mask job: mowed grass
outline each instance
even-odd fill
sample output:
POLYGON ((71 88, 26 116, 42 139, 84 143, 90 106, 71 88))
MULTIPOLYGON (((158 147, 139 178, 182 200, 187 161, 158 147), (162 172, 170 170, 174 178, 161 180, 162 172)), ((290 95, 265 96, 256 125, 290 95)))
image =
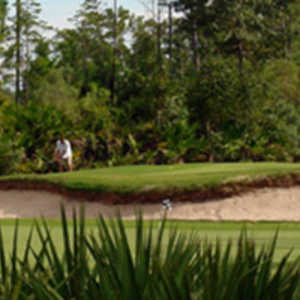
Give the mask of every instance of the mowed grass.
POLYGON ((37 175, 33 174, 27 175, 15 175, 7 177, 1 177, 0 180, 28 180, 36 182, 44 181, 56 184, 70 189, 124 193, 152 191, 179 190, 195 190, 202 188, 216 186, 226 183, 237 181, 247 181, 255 179, 263 178, 267 176, 278 176, 300 172, 300 163, 279 163, 266 162, 262 163, 197 163, 173 165, 149 166, 127 166, 87 170, 75 171, 71 173, 55 173, 43 175, 37 175))
MULTIPOLYGON (((59 173, 43 175, 17 175, 6 177, 1 177, 0 180, 27 180, 36 182, 45 181, 72 189, 99 191, 109 191, 123 193, 163 190, 190 190, 220 185, 225 183, 263 178, 267 176, 278 176, 300 172, 300 164, 296 163, 203 163, 199 164, 169 165, 165 166, 129 166, 77 171, 70 173, 59 173)), ((248 236, 254 238, 259 246, 270 243, 275 235, 276 229, 280 229, 275 256, 275 261, 279 260, 283 255, 293 248, 292 259, 300 255, 300 223, 273 223, 269 222, 249 223, 227 222, 181 222, 169 221, 168 228, 175 226, 181 231, 187 233, 196 232, 200 238, 215 241, 218 237, 224 245, 228 239, 237 240, 243 228, 247 228, 248 236)), ((15 220, 1 220, 0 224, 4 237, 5 246, 8 251, 12 248, 15 220)), ((20 220, 19 237, 19 254, 21 255, 25 247, 25 243, 34 220, 20 220)), ((63 251, 63 245, 61 225, 59 221, 47 220, 54 240, 59 250, 63 251)), ((135 222, 125 221, 126 227, 130 239, 133 243, 135 235, 135 222)), ((96 221, 86 221, 87 232, 96 228, 96 221)), ((33 237, 34 244, 37 248, 42 247, 36 232, 33 237)), ((157 228, 160 223, 156 222, 157 228)))
MULTIPOLYGON (((168 221, 166 228, 167 228, 166 237, 174 228, 185 234, 196 234, 199 239, 203 241, 207 240, 214 243, 219 239, 224 247, 230 239, 234 243, 233 254, 236 248, 236 243, 242 231, 246 229, 249 238, 253 238, 259 248, 265 245, 270 245, 277 231, 279 232, 274 261, 277 262, 293 248, 291 260, 298 258, 300 255, 300 223, 276 222, 222 222, 168 221)), ((0 226, 3 235, 4 243, 7 254, 11 254, 13 246, 13 240, 16 224, 16 220, 0 220, 0 226)), ((34 220, 19 220, 18 245, 18 255, 22 258, 26 245, 26 241, 35 222, 34 220)), ((59 253, 63 253, 64 246, 61 222, 56 220, 46 220, 47 224, 50 229, 52 238, 59 253)), ((134 246, 136 232, 135 221, 124 221, 126 228, 128 237, 132 247, 134 246)), ((86 229, 87 237, 91 232, 95 232, 97 227, 96 220, 86 220, 86 229)), ((32 245, 33 249, 37 251, 42 247, 37 231, 34 230, 32 245)), ((160 225, 160 221, 154 221, 154 234, 157 232, 160 225)), ((145 221, 145 228, 149 228, 151 221, 145 221)), ((69 220, 69 228, 71 234, 72 232, 72 222, 69 220)), ((41 224, 40 219, 37 223, 41 224)))

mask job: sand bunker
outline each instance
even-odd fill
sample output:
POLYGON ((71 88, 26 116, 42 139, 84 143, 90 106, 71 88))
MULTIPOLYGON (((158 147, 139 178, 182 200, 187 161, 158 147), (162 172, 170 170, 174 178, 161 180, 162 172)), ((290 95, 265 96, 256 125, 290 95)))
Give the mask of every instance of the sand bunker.
MULTIPOLYGON (((173 208, 168 214, 169 218, 174 219, 197 220, 244 220, 257 221, 261 220, 272 221, 300 221, 300 187, 292 187, 290 188, 269 188, 261 189, 238 196, 216 201, 212 200, 202 203, 173 203, 173 208)), ((73 208, 80 208, 81 202, 66 198, 60 195, 47 192, 35 191, 21 191, 9 190, 7 191, 0 191, 0 218, 37 218, 42 217, 55 219, 60 217, 60 204, 64 204, 68 216, 71 216, 73 208)), ((124 218, 134 218, 136 209, 141 208, 146 219, 155 219, 160 218, 163 213, 162 205, 156 204, 145 204, 140 207, 133 205, 105 205, 98 203, 87 202, 84 204, 87 218, 95 218, 100 214, 107 216, 113 216, 118 209, 124 218)))

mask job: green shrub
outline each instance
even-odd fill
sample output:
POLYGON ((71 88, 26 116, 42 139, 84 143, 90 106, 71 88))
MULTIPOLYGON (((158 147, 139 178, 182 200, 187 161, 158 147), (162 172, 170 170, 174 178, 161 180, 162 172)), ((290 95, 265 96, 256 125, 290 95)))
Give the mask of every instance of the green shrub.
POLYGON ((20 148, 16 147, 16 143, 6 136, 2 135, 4 136, 0 136, 0 175, 5 175, 14 172, 18 170, 18 166, 21 164, 22 160, 24 157, 24 152, 22 148, 20 148))
MULTIPOLYGON (((52 163, 53 152, 55 147, 55 143, 57 138, 57 133, 64 132, 67 137, 68 131, 73 128, 70 121, 64 116, 64 114, 52 106, 46 106, 31 102, 27 105, 23 107, 12 104, 5 107, 2 112, 3 117, 1 120, 2 130, 9 140, 13 141, 14 151, 17 152, 23 151, 24 155, 22 161, 18 160, 15 160, 17 170, 24 173, 35 172, 43 172, 51 170, 53 168, 52 163)), ((6 147, 12 148, 8 144, 6 147)))

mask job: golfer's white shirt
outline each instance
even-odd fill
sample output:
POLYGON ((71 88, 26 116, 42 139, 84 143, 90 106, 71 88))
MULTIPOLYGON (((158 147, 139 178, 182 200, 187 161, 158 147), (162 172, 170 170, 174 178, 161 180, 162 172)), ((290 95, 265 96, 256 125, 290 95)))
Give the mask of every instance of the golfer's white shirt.
POLYGON ((72 158, 72 151, 70 142, 68 140, 64 139, 64 143, 61 142, 61 140, 58 140, 56 143, 56 149, 62 157, 64 159, 72 158))

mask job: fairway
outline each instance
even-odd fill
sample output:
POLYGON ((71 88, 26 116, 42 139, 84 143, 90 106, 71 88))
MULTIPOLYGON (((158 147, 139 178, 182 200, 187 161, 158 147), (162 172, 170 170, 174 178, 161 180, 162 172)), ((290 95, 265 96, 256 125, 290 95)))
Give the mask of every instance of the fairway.
MULTIPOLYGON (((293 248, 291 259, 296 259, 300 254, 300 224, 291 222, 202 222, 168 221, 167 226, 168 231, 175 228, 181 232, 188 234, 195 233, 201 241, 209 240, 211 242, 215 243, 217 239, 221 242, 224 247, 229 239, 234 242, 234 248, 242 230, 246 229, 249 237, 254 239, 258 247, 265 245, 270 245, 278 228, 279 232, 275 256, 275 261, 279 260, 293 248)), ((34 223, 34 220, 19 220, 19 224, 18 251, 18 255, 23 255, 29 233, 34 223)), ((0 220, 0 227, 2 231, 6 250, 11 253, 13 242, 13 238, 16 221, 12 220, 0 220)), ((63 251, 63 235, 60 221, 54 220, 48 220, 47 223, 49 226, 53 240, 59 252, 63 251)), ((135 221, 124 221, 130 243, 133 246, 136 233, 135 228, 135 221)), ((89 233, 96 229, 96 220, 86 222, 86 232, 89 233)), ((36 231, 34 231, 33 240, 34 249, 37 250, 41 248, 41 244, 36 231)), ((154 224, 155 231, 160 227, 160 221, 155 221, 154 224)), ((149 227, 150 221, 145 221, 145 228, 149 227)), ((69 229, 72 234, 72 225, 69 221, 69 229)))

